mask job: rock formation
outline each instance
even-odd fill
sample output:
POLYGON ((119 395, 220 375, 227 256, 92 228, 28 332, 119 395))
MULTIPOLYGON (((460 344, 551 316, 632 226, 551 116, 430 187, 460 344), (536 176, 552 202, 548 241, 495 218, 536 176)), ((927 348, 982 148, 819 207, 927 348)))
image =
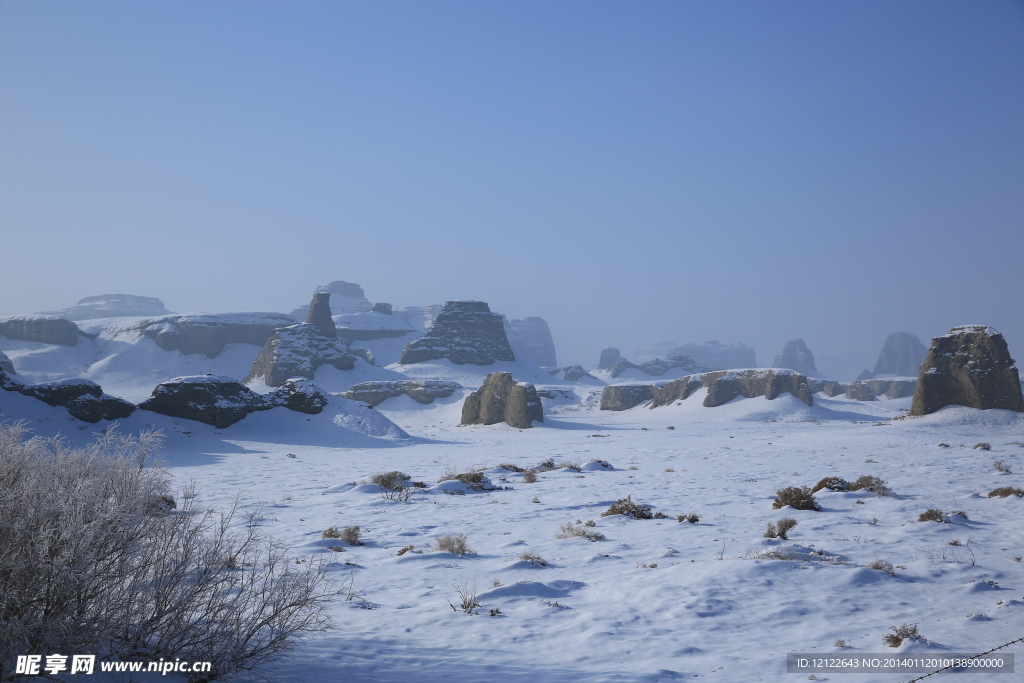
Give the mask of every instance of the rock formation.
POLYGON ((865 368, 856 378, 855 381, 864 381, 869 380, 873 378, 873 373, 865 368))
POLYGON ((872 375, 892 375, 906 377, 916 377, 927 352, 927 350, 916 335, 905 332, 897 332, 888 336, 882 347, 872 375))
POLYGON ((708 369, 698 365, 687 357, 682 356, 667 360, 657 358, 638 365, 629 361, 622 356, 609 368, 611 378, 619 377, 625 370, 635 369, 648 375, 660 377, 670 370, 679 369, 689 372, 702 371, 708 369))
POLYGON ((296 324, 274 330, 254 361, 249 375, 242 381, 246 383, 262 379, 267 386, 276 387, 293 377, 302 377, 313 380, 318 366, 330 365, 340 370, 350 370, 354 368, 356 359, 361 358, 372 364, 373 360, 368 351, 361 349, 351 349, 345 340, 325 334, 320 327, 310 324, 296 324))
POLYGON ((891 399, 913 396, 917 381, 913 379, 872 379, 865 382, 876 396, 885 396, 891 399))
POLYGON ((603 382, 588 372, 580 365, 574 365, 563 368, 555 368, 548 371, 552 376, 562 375, 562 378, 568 381, 577 382, 584 378, 588 378, 596 382, 603 382))
POLYGON ((338 338, 337 330, 332 315, 330 304, 330 292, 318 291, 314 293, 310 304, 306 324, 311 325, 316 328, 320 333, 329 338, 338 338))
POLYGON ((419 403, 424 404, 430 404, 437 398, 449 397, 456 391, 462 389, 462 385, 454 381, 434 380, 384 380, 359 383, 343 394, 343 398, 359 401, 372 406, 377 406, 388 398, 407 395, 419 403))
POLYGON ((487 303, 478 301, 448 301, 430 329, 423 337, 410 343, 401 356, 400 364, 410 364, 445 359, 457 364, 490 365, 497 361, 514 361, 515 357, 505 333, 501 315, 491 312, 487 303))
POLYGON ((948 334, 933 339, 932 344, 921 367, 910 413, 917 416, 930 414, 948 405, 961 405, 979 409, 1003 409, 1024 412, 1024 404, 1018 372, 1002 335, 991 328, 975 325, 954 327, 948 334))
POLYGON ((787 342, 782 352, 775 357, 772 368, 788 368, 806 376, 819 375, 815 366, 813 355, 806 345, 803 339, 798 338, 787 342))
POLYGON ((688 356, 694 363, 711 370, 723 370, 741 368, 756 368, 757 364, 754 350, 737 341, 729 345, 723 344, 716 340, 707 341, 700 345, 688 344, 674 348, 667 354, 670 359, 677 356, 688 356))
POLYGON ((198 421, 219 428, 229 427, 254 412, 267 410, 280 406, 308 414, 319 414, 329 401, 328 396, 313 384, 300 379, 284 382, 280 388, 268 394, 258 394, 239 382, 228 377, 215 375, 200 375, 176 378, 160 384, 154 389, 150 398, 140 404, 138 408, 173 417, 198 421))
POLYGON ((158 298, 124 294, 106 294, 95 296, 85 297, 74 306, 57 311, 47 313, 59 316, 75 321, 120 317, 151 317, 167 315, 171 313, 158 298))
POLYGON ((371 312, 342 314, 333 316, 338 336, 350 342, 358 340, 369 340, 387 338, 399 338, 416 332, 412 325, 405 319, 397 315, 380 311, 369 311, 371 312))
POLYGON ((656 387, 652 385, 630 385, 620 384, 618 385, 611 385, 604 388, 601 395, 600 410, 618 411, 627 410, 652 399, 656 387))
POLYGON ((33 385, 24 384, 7 376, 4 372, 0 370, 0 388, 9 391, 14 391, 38 399, 50 405, 63 407, 74 417, 85 422, 94 423, 104 420, 110 420, 126 418, 134 412, 136 406, 122 399, 104 394, 100 386, 94 382, 82 379, 68 379, 33 385))
POLYGON ((16 374, 13 364, 9 357, 0 350, 0 372, 4 373, 9 376, 16 374))
POLYGON ((57 316, 45 315, 9 317, 0 321, 0 334, 12 340, 28 341, 69 346, 74 346, 77 342, 81 333, 78 327, 68 319, 57 316))
MULTIPOLYGON (((372 310, 373 304, 367 299, 361 286, 357 284, 343 281, 335 281, 319 287, 314 292, 322 292, 331 295, 331 306, 335 314, 344 314, 366 312, 372 310)), ((307 320, 309 313, 309 304, 293 310, 290 314, 294 320, 307 320)))
POLYGON ((836 381, 830 381, 823 384, 821 391, 827 396, 834 397, 846 394, 847 385, 836 381))
POLYGON ((382 303, 376 303, 372 306, 371 312, 381 313, 385 315, 393 315, 393 306, 389 303, 382 303))
POLYGON ((517 359, 530 361, 544 367, 552 368, 557 366, 555 347, 548 324, 542 317, 528 317, 527 318, 508 321, 505 327, 506 334, 510 345, 517 359))
POLYGON ((700 375, 695 376, 688 376, 671 381, 664 385, 659 387, 655 387, 652 392, 650 408, 654 408, 669 405, 674 402, 687 399, 691 394, 702 387, 703 383, 700 375))
POLYGON ((174 315, 157 317, 129 324, 119 329, 114 335, 115 339, 131 341, 140 336, 149 338, 166 351, 179 351, 185 354, 201 354, 213 359, 222 352, 226 344, 241 343, 263 346, 277 328, 295 324, 290 317, 275 313, 226 313, 205 315, 174 315))
POLYGON ((852 399, 860 401, 872 401, 876 399, 876 395, 868 382, 859 380, 847 385, 845 393, 846 397, 852 399))
POLYGON ((620 349, 613 347, 608 347, 601 351, 598 367, 599 370, 609 369, 614 366, 621 356, 620 349))
POLYGON ((703 404, 708 407, 719 406, 739 396, 750 398, 761 396, 773 401, 780 393, 790 393, 808 405, 812 405, 813 401, 807 377, 791 370, 783 369, 765 370, 722 371, 703 374, 702 384, 709 390, 703 404))
POLYGON ((543 422, 543 410, 541 401, 533 384, 516 382, 508 372, 496 372, 488 375, 480 389, 469 394, 463 404, 461 425, 480 424, 488 425, 503 422, 518 428, 530 428, 534 421, 543 422))

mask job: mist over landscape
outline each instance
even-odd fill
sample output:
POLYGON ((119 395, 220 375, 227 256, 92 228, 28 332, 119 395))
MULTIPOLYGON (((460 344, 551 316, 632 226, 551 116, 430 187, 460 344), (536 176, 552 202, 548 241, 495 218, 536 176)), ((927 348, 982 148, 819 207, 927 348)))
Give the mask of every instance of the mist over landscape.
POLYGON ((225 681, 424 683, 568 683, 831 680, 865 683, 986 667, 986 681, 1015 681, 1011 652, 1024 638, 1024 404, 1017 362, 1024 353, 1021 274, 1024 228, 1024 1, 674 2, 404 2, 80 2, 0 0, 0 548, 0 680, 225 681))

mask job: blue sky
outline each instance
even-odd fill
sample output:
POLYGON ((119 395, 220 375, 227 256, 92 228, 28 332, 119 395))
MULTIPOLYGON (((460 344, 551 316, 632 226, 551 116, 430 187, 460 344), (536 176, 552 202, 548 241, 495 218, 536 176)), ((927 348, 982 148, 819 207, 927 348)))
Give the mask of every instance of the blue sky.
POLYGON ((744 340, 766 365, 787 339, 801 336, 816 353, 850 349, 874 358, 887 333, 903 329, 927 338, 960 323, 986 323, 1004 331, 1016 356, 1024 355, 1020 265, 1024 249, 1024 5, 1018 2, 247 2, 56 2, 0 1, 0 228, 6 257, 0 273, 0 316, 64 307, 87 295, 119 291, 161 297, 172 311, 288 310, 308 300, 314 286, 338 279, 360 282, 371 300, 405 305, 480 298, 510 316, 541 315, 552 325, 561 362, 593 363, 607 344, 630 350, 662 341, 744 340))

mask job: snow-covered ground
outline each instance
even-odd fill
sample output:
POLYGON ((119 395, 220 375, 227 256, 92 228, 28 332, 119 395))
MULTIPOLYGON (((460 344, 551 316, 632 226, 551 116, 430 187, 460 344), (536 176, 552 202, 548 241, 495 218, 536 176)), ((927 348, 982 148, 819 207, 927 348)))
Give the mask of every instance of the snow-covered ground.
MULTIPOLYGON (((309 640, 269 673, 273 681, 665 681, 694 678, 733 682, 807 679, 785 671, 788 651, 831 655, 873 652, 979 652, 1024 635, 1024 562, 1024 499, 986 497, 997 486, 1024 486, 1024 474, 997 472, 994 459, 1024 471, 1024 415, 950 407, 928 417, 891 420, 909 407, 909 399, 862 402, 816 396, 812 408, 785 394, 775 400, 739 399, 719 408, 703 408, 700 393, 675 406, 599 412, 591 401, 548 409, 545 423, 527 431, 498 426, 458 427, 462 401, 456 396, 424 407, 405 396, 387 400, 375 411, 339 398, 316 417, 274 408, 223 430, 139 411, 120 426, 131 431, 153 424, 168 433, 164 459, 181 486, 195 479, 204 504, 227 505, 239 491, 246 506, 263 506, 265 529, 292 546, 296 560, 326 552, 339 583, 354 581, 354 599, 341 595, 332 609, 339 628, 309 640), (852 480, 866 474, 882 477, 897 496, 819 491, 819 512, 771 508, 776 490, 833 475, 852 480), (368 480, 373 474, 397 469, 429 485, 406 502, 385 500, 368 480), (447 472, 480 468, 499 489, 448 496, 436 483, 447 472), (638 521, 600 513, 627 495, 669 517, 638 521), (366 544, 329 552, 325 528, 359 525, 366 544), (915 622, 926 639, 889 650, 881 641, 891 626, 915 622), (474 552, 460 557, 432 550, 438 536, 465 533, 474 552), (607 540, 558 539, 562 525, 588 522, 607 540), (798 521, 787 541, 763 539, 766 525, 788 515, 798 521), (451 609, 462 586, 475 587, 480 608, 472 615, 451 609), (946 523, 916 521, 928 508, 965 511, 946 523), (551 459, 533 484, 501 464, 529 468, 551 459), (895 576, 866 566, 877 559, 893 564, 895 576), (699 514, 699 523, 676 522, 677 514, 699 514), (520 558, 527 552, 543 558, 544 566, 520 558), (769 550, 786 559, 757 559, 769 550), (402 430, 385 429, 386 416, 402 430)), ((80 441, 92 430, 31 398, 0 391, 0 407, 6 415, 32 415, 39 433, 63 432, 80 441)), ((905 680, 912 675, 843 674, 842 681, 905 680)), ((1020 680, 998 673, 987 680, 1020 680)))

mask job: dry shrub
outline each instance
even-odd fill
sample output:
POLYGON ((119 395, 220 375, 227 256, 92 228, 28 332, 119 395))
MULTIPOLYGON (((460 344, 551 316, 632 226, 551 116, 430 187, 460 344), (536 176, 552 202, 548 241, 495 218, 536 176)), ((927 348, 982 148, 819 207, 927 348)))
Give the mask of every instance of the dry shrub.
POLYGON ((559 539, 566 539, 578 537, 584 537, 588 540, 593 542, 606 540, 604 535, 599 532, 591 531, 586 528, 588 526, 592 527, 596 525, 591 519, 585 524, 574 524, 571 522, 561 526, 561 532, 555 537, 559 539))
POLYGON ((548 565, 547 561, 542 558, 541 556, 534 552, 530 551, 524 551, 518 555, 518 558, 535 566, 539 566, 543 567, 548 565))
POLYGON ((653 518, 653 514, 649 505, 639 504, 632 501, 630 496, 624 499, 620 499, 610 506, 606 511, 601 514, 602 517, 616 515, 624 515, 636 519, 649 519, 653 518))
POLYGON ((483 471, 472 471, 461 473, 457 473, 449 469, 438 481, 438 483, 454 480, 469 485, 478 485, 484 483, 485 477, 483 471))
POLYGON ((700 518, 696 513, 691 512, 691 513, 677 515, 677 521, 681 523, 685 521, 694 524, 698 523, 700 518))
POLYGON ((344 528, 341 532, 340 538, 352 546, 360 546, 365 544, 361 540, 361 530, 360 526, 349 526, 344 528))
POLYGON ((868 564, 868 568, 875 570, 884 572, 892 576, 895 576, 895 571, 892 564, 882 559, 876 559, 868 564))
POLYGON ((993 461, 993 467, 999 472, 1008 474, 1012 473, 1011 466, 1007 463, 1000 460, 993 461))
POLYGON ((863 475, 850 485, 849 491, 867 490, 881 496, 893 496, 892 492, 887 486, 885 481, 873 475, 863 475))
POLYGON ((450 553, 460 557, 474 552, 468 544, 468 537, 462 533, 436 537, 435 547, 437 551, 450 553))
POLYGON ((805 486, 797 487, 794 486, 781 489, 777 491, 775 500, 773 503, 773 508, 778 509, 787 506, 800 510, 812 510, 819 511, 821 510, 809 488, 805 486))
POLYGON ((926 522, 930 521, 939 522, 944 522, 946 521, 941 510, 937 508, 931 508, 919 514, 918 522, 926 522))
POLYGON ((506 463, 500 465, 497 467, 513 472, 521 473, 525 471, 524 468, 518 466, 514 464, 506 463))
POLYGON ((778 537, 784 540, 788 540, 788 532, 796 526, 797 526, 797 521, 790 517, 783 517, 776 524, 778 533, 778 537))
POLYGON ((523 473, 523 483, 536 483, 537 479, 536 473, 532 470, 528 470, 523 473))
POLYGON ((335 526, 331 526, 325 530, 322 534, 322 538, 329 539, 337 539, 341 538, 341 531, 335 526))
POLYGON ((822 479, 810 490, 812 494, 820 490, 825 489, 833 491, 850 491, 850 483, 838 476, 830 476, 822 479))
POLYGON ((888 627, 894 632, 891 634, 886 634, 883 638, 883 642, 890 647, 899 647, 904 639, 917 640, 923 639, 918 630, 918 625, 905 623, 898 627, 894 626, 888 627))
POLYGON ((404 547, 397 551, 396 555, 401 556, 405 554, 410 551, 414 550, 414 545, 409 545, 404 547))
POLYGON ((988 493, 988 497, 998 497, 1005 498, 1011 495, 1014 495, 1020 497, 1024 497, 1024 489, 1019 488, 1015 488, 1011 486, 1007 486, 1003 487, 997 488, 988 493))
POLYGON ((407 501, 412 497, 413 489, 409 483, 411 479, 410 476, 399 471, 391 471, 386 473, 376 474, 371 477, 371 483, 377 485, 383 498, 390 500, 407 501))
POLYGON ((319 557, 297 564, 289 561, 287 548, 263 533, 257 512, 242 515, 238 502, 226 511, 199 506, 192 486, 185 490, 171 513, 165 500, 173 498, 172 477, 163 467, 149 466, 149 451, 159 445, 159 432, 125 436, 110 428, 85 448, 72 448, 60 440, 29 439, 22 425, 0 425, 0 628, 0 662, 6 663, 19 653, 96 652, 100 661, 164 657, 213 662, 214 674, 225 676, 240 670, 256 670, 283 655, 302 635, 330 627, 327 605, 333 594, 326 561, 319 557))
POLYGON ((974 445, 972 449, 980 449, 988 451, 991 450, 991 445, 985 442, 981 442, 974 445))

